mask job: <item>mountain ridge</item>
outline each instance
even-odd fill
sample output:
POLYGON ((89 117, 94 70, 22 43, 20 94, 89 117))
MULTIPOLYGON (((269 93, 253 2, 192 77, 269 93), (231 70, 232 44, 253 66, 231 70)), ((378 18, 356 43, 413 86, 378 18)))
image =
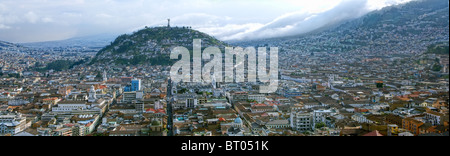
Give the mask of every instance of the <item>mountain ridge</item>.
POLYGON ((71 38, 62 40, 48 41, 41 42, 21 43, 17 43, 20 45, 26 46, 32 48, 46 48, 67 47, 86 47, 101 48, 107 45, 112 41, 114 40, 117 35, 113 34, 99 34, 97 35, 93 35, 78 37, 71 38))
POLYGON ((16 44, 5 41, 1 41, 0 39, 0 50, 5 50, 12 49, 23 48, 23 46, 16 44))

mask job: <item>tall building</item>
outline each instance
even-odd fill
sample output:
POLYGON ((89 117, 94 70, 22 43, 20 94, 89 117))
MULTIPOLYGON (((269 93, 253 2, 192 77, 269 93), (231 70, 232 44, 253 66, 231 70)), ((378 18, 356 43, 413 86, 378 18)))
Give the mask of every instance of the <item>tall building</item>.
POLYGON ((145 111, 144 107, 144 103, 140 101, 133 101, 135 105, 136 112, 140 114, 144 113, 145 111))
POLYGON ((26 123, 26 119, 24 116, 23 118, 21 114, 7 114, 3 115, 0 115, 0 136, 8 134, 13 135, 18 133, 22 131, 31 126, 31 121, 30 123, 26 123))
POLYGON ((130 103, 134 101, 142 100, 142 99, 144 95, 144 94, 141 90, 140 92, 133 91, 131 92, 124 92, 123 95, 122 103, 130 103))
POLYGON ((139 79, 133 79, 131 82, 131 91, 138 91, 142 89, 141 86, 141 80, 139 79))
POLYGON ((291 127, 295 130, 303 132, 313 130, 312 125, 313 127, 313 114, 312 112, 304 111, 297 111, 299 112, 292 111, 291 114, 291 127))
POLYGON ((176 101, 177 101, 173 106, 178 109, 191 108, 195 108, 198 104, 198 100, 196 95, 194 94, 180 94, 176 96, 176 101))

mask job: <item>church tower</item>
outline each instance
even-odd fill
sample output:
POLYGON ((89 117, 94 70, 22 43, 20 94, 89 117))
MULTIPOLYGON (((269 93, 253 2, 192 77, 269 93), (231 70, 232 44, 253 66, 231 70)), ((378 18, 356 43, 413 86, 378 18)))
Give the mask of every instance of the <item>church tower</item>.
POLYGON ((90 91, 89 90, 89 95, 88 102, 95 102, 96 100, 96 93, 95 88, 92 84, 90 91))

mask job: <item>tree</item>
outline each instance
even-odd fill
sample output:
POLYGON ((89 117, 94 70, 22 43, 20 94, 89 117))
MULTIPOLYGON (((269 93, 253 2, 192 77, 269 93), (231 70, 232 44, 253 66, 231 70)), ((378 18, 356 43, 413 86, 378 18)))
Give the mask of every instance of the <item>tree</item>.
POLYGON ((155 120, 154 120, 153 120, 151 124, 153 125, 151 126, 156 126, 161 124, 157 121, 155 120))
POLYGON ((319 129, 326 126, 327 125, 323 122, 321 122, 315 125, 316 130, 317 129, 319 129))
POLYGON ((103 77, 101 73, 99 72, 97 72, 97 74, 95 78, 95 79, 99 80, 104 78, 103 77))
POLYGON ((180 89, 182 90, 178 90, 178 94, 183 94, 187 92, 188 90, 185 88, 180 89))
POLYGON ((436 71, 437 72, 441 71, 442 67, 438 64, 435 64, 434 66, 433 64, 432 71, 436 71))
POLYGON ((20 78, 20 74, 16 73, 11 73, 7 75, 9 76, 7 77, 14 78, 20 78))
POLYGON ((71 68, 71 66, 72 68, 74 63, 73 61, 65 60, 57 60, 48 64, 47 65, 44 69, 44 70, 48 70, 63 71, 71 68))
POLYGON ((383 88, 384 84, 383 86, 383 83, 376 83, 376 87, 379 88, 383 88))

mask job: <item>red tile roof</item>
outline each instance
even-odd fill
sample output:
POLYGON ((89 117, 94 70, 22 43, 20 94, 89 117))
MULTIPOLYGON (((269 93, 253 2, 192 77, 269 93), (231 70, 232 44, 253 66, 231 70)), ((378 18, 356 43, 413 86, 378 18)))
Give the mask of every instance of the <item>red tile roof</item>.
POLYGON ((158 109, 157 112, 158 113, 166 114, 165 110, 163 109, 158 109))
POLYGON ((152 112, 156 113, 156 110, 152 108, 150 108, 145 111, 147 112, 152 112))
POLYGON ((264 104, 255 104, 252 106, 257 107, 264 107, 268 105, 264 104))

